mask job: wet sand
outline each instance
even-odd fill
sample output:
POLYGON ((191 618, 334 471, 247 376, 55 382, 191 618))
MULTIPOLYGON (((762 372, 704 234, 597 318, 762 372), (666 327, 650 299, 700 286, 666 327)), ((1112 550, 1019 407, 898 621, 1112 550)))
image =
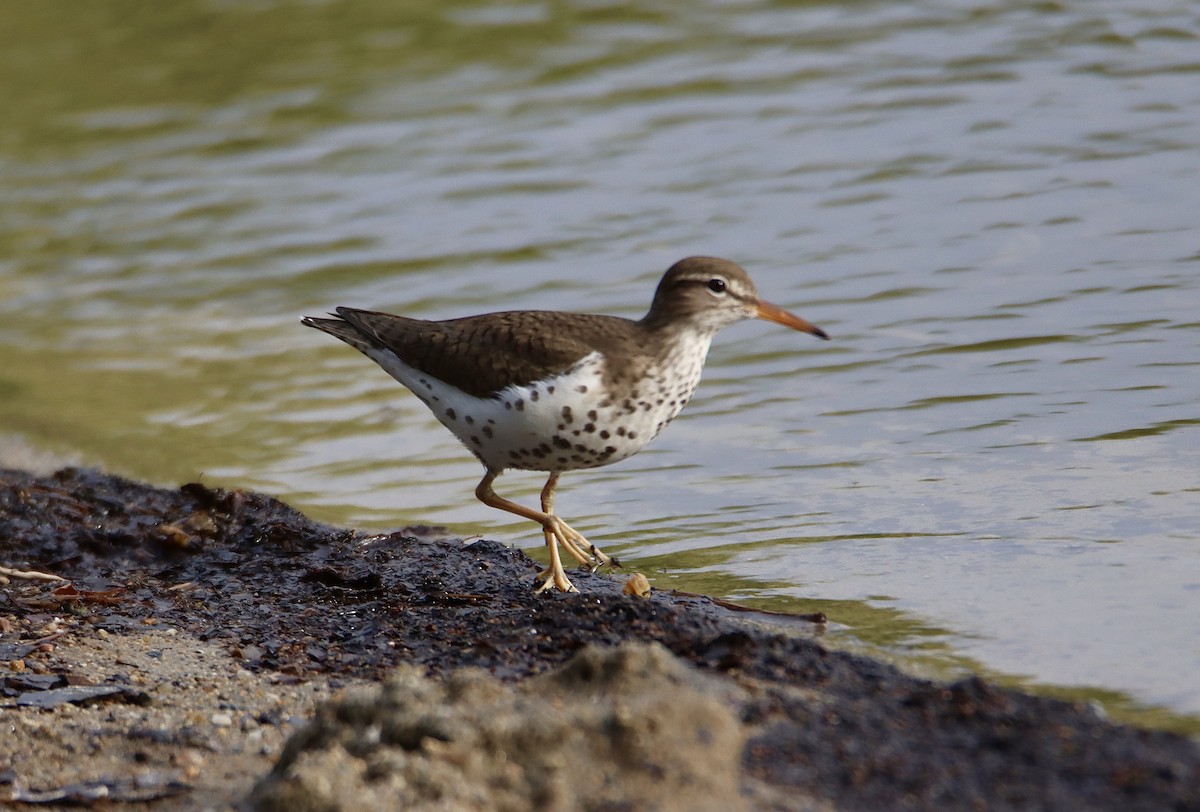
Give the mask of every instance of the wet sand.
POLYGON ((655 591, 645 598, 622 594, 627 574, 572 574, 581 595, 532 594, 537 565, 521 552, 487 540, 466 545, 423 528, 375 536, 318 524, 271 497, 196 485, 159 489, 89 470, 66 469, 50 476, 0 471, 0 603, 0 796, 51 807, 102 802, 107 809, 282 809, 388 808, 696 809, 711 808, 786 809, 1200 809, 1200 746, 1183 736, 1110 723, 1092 707, 1018 693, 976 678, 945 685, 910 676, 885 663, 823 647, 810 622, 735 611, 703 598, 655 591), (36 580, 20 572, 51 573, 64 581, 36 580))

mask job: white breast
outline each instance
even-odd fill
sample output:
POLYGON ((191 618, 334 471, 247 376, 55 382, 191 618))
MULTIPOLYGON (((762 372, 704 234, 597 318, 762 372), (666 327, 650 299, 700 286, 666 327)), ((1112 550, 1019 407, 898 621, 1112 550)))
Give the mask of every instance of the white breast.
POLYGON ((698 384, 711 337, 698 336, 678 344, 663 366, 624 393, 607 393, 603 387, 605 358, 596 351, 585 357, 564 376, 527 385, 507 387, 492 398, 476 398, 439 381, 404 363, 394 353, 377 349, 370 356, 421 399, 443 425, 452 431, 490 470, 499 471, 508 468, 544 471, 561 471, 610 465, 635 453, 658 434, 685 406, 698 384))

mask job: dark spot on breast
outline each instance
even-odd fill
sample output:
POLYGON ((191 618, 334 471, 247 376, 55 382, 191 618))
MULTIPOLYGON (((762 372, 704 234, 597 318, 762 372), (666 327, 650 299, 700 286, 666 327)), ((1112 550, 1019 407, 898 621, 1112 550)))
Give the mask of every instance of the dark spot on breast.
POLYGON ((547 394, 551 394, 552 395, 555 391, 556 387, 553 385, 548 385, 547 388, 547 394))
POLYGON ((540 394, 537 389, 533 389, 530 393, 529 398, 530 400, 535 402, 539 400, 540 394))
POLYGON ((612 436, 608 430, 601 430, 599 433, 599 438, 607 440, 612 436))
POLYGON ((561 456, 557 457, 557 462, 561 464, 564 464, 568 463, 568 458, 565 456, 561 456))
POLYGON ((470 441, 477 446, 482 444, 478 436, 472 436, 470 437, 470 441))
POLYGON ((627 432, 625 426, 621 426, 617 428, 616 434, 619 436, 626 436, 627 432))
POLYGON ((586 432, 591 433, 595 432, 595 424, 590 422, 583 427, 583 431, 586 432))
POLYGON ((452 420, 455 420, 457 417, 455 410, 452 408, 448 408, 445 412, 446 416, 452 420))
POLYGON ((593 409, 588 411, 587 414, 588 419, 594 421, 598 419, 598 415, 597 411, 593 409))
POLYGON ((627 435, 629 439, 636 439, 637 435, 638 434, 634 431, 630 431, 627 435))
POLYGON ((580 393, 584 393, 588 392, 588 385, 580 385, 575 389, 580 393))
POLYGON ((579 452, 585 452, 589 449, 586 445, 580 444, 576 444, 574 447, 575 450, 579 452))
POLYGON ((573 415, 572 410, 570 406, 564 406, 561 413, 563 418, 565 422, 569 423, 573 422, 573 415))
POLYGON ((519 411, 524 411, 525 404, 523 399, 518 399, 515 403, 515 408, 519 411))
POLYGON ((571 448, 571 442, 562 436, 556 435, 552 440, 555 447, 566 449, 571 448))
POLYGON ((489 439, 493 438, 494 434, 493 429, 489 426, 484 426, 482 429, 482 434, 489 439))

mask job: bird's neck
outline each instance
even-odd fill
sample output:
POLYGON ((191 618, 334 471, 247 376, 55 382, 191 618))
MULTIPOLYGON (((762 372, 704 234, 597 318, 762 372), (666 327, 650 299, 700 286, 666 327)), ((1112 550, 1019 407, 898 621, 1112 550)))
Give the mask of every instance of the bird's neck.
POLYGON ((655 362, 661 366, 670 366, 679 364, 684 361, 695 360, 702 364, 706 356, 716 331, 704 329, 694 324, 685 323, 663 324, 655 330, 657 340, 651 344, 660 348, 655 362))

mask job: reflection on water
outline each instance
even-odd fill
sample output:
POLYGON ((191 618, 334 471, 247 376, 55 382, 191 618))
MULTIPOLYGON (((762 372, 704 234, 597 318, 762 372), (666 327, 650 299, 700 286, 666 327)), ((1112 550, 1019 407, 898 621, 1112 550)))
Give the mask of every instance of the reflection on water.
MULTIPOLYGON (((666 585, 832 615, 832 635, 934 670, 970 667, 1122 706, 1157 703, 1175 714, 1140 719, 1200 731, 1200 625, 1195 436, 1200 419, 1197 207, 1200 94, 1195 91, 1200 14, 1190 3, 714 4, 702 7, 355 3, 160 4, 123 14, 119 4, 16 3, 0 13, 0 435, 163 484, 195 479, 269 490, 323 518, 373 528, 428 522, 535 546, 538 534, 472 499, 478 466, 419 404, 361 356, 300 328, 297 317, 347 303, 436 318, 520 306, 641 315, 663 268, 688 253, 724 254, 748 266, 764 295, 828 328, 835 341, 816 345, 765 324, 744 324, 719 335, 697 399, 649 449, 616 467, 564 476, 559 507, 584 533, 666 585)), ((541 478, 511 473, 497 483, 504 494, 533 498, 541 478)))

